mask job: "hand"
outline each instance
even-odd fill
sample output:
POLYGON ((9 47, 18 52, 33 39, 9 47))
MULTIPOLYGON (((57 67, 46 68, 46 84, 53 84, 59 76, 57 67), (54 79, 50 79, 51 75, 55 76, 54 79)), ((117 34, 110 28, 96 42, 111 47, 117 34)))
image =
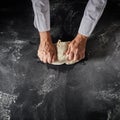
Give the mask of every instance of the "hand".
POLYGON ((56 50, 56 49, 53 43, 52 42, 51 37, 49 32, 42 32, 41 31, 40 36, 41 41, 38 49, 38 56, 41 61, 45 63, 49 63, 49 64, 53 62, 57 59, 56 50))
POLYGON ((79 61, 85 58, 85 52, 87 40, 87 37, 82 35, 78 33, 78 35, 69 43, 68 48, 66 54, 68 57, 67 57, 69 61, 79 61))

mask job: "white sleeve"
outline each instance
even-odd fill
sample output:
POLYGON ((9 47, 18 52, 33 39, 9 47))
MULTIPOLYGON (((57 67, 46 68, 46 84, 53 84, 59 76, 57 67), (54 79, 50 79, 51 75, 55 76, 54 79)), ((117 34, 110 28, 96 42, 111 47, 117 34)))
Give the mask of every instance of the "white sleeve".
POLYGON ((31 0, 32 2, 33 9, 34 13, 34 25, 38 30, 40 32, 49 31, 50 29, 50 9, 49 0, 31 0))
POLYGON ((107 2, 107 0, 89 0, 86 6, 83 17, 81 21, 80 26, 78 32, 79 33, 89 37, 93 31, 97 23, 103 12, 107 2))

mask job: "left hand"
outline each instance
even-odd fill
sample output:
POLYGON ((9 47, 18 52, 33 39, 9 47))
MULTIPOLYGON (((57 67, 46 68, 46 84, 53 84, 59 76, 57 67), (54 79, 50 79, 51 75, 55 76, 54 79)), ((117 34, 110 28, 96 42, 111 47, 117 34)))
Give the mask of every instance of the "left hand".
POLYGON ((87 39, 87 37, 78 33, 78 35, 68 44, 68 48, 66 54, 68 57, 67 57, 69 61, 79 61, 85 58, 85 54, 87 39))

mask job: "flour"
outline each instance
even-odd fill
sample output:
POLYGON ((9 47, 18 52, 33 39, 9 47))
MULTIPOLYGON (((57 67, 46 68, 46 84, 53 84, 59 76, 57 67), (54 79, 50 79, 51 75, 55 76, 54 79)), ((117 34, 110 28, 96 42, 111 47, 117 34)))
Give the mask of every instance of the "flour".
POLYGON ((6 52, 5 49, 5 48, 1 51, 10 53, 12 54, 9 56, 11 61, 12 60, 14 62, 18 63, 18 62, 22 56, 21 51, 22 48, 27 44, 27 40, 25 41, 17 39, 16 40, 12 41, 14 40, 9 40, 5 42, 5 44, 9 44, 9 48, 10 49, 6 48, 6 52))
POLYGON ((0 120, 10 120, 10 109, 9 108, 12 103, 15 103, 15 101, 17 97, 16 95, 9 95, 11 94, 3 93, 1 90, 0 92, 0 120))
POLYGON ((94 91, 94 95, 95 94, 97 100, 101 100, 109 102, 109 101, 114 100, 120 101, 120 91, 114 93, 113 90, 103 90, 95 93, 94 91))

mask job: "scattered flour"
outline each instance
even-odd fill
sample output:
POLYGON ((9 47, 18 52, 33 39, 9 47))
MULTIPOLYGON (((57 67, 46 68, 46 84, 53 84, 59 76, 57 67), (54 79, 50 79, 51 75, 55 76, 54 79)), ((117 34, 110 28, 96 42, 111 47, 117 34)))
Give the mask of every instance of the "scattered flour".
POLYGON ((8 94, 6 93, 2 93, 4 92, 0 91, 0 120, 10 120, 10 112, 9 108, 12 103, 15 103, 15 101, 17 97, 18 96, 8 94))

